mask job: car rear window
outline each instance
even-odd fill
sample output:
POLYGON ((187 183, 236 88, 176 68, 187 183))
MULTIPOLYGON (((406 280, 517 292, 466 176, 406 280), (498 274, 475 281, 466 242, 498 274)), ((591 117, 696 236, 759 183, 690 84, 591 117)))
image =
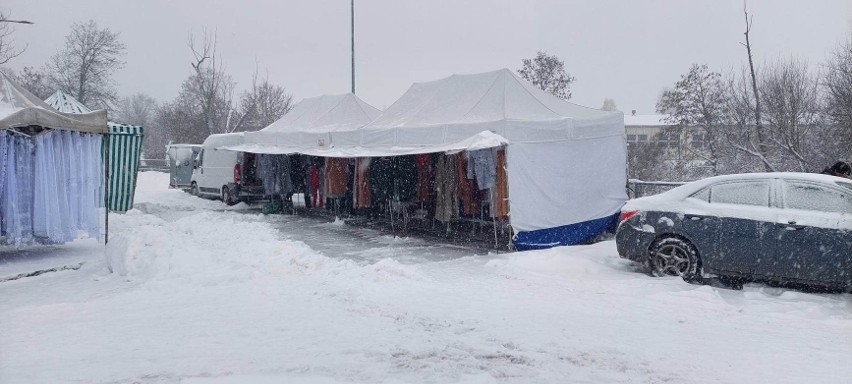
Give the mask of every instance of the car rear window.
POLYGON ((741 182, 731 182, 714 185, 710 188, 710 203, 721 203, 730 204, 769 207, 770 183, 767 181, 743 181, 741 182))
POLYGON ((848 193, 838 190, 824 187, 813 183, 790 181, 786 181, 784 189, 785 202, 784 203, 785 208, 825 212, 839 212, 852 214, 852 191, 848 193))

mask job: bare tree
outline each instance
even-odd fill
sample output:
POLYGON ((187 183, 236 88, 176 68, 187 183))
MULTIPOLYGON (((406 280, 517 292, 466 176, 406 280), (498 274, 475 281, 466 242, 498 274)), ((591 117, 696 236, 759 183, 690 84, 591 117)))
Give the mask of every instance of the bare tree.
POLYGON ((733 166, 740 172, 757 172, 769 168, 771 172, 775 170, 770 160, 767 147, 761 152, 759 146, 759 141, 755 121, 755 100, 748 68, 743 68, 739 71, 731 71, 725 81, 726 96, 725 117, 726 125, 723 130, 727 145, 736 150, 739 154, 736 158, 738 163, 733 166))
POLYGON ((115 120, 124 123, 147 127, 153 122, 158 106, 157 101, 151 97, 143 93, 136 93, 131 96, 122 98, 118 104, 116 112, 117 116, 115 120))
POLYGON ((32 93, 40 99, 44 100, 50 96, 54 91, 48 83, 47 75, 42 71, 30 66, 26 66, 19 72, 11 74, 17 83, 32 93))
POLYGON ((810 73, 806 62, 792 59, 786 61, 779 60, 766 66, 760 79, 761 99, 764 108, 762 117, 767 124, 767 138, 769 144, 778 149, 777 158, 780 167, 784 169, 796 169, 802 172, 815 169, 822 165, 812 164, 814 152, 810 150, 807 140, 812 129, 819 124, 820 110, 818 76, 810 73))
POLYGON ((118 101, 112 75, 124 66, 125 45, 119 41, 119 33, 111 31, 107 28, 100 29, 95 22, 91 20, 85 24, 75 23, 72 27, 71 32, 65 37, 65 47, 51 57, 48 66, 50 83, 55 87, 68 93, 82 103, 90 107, 109 109, 118 101))
POLYGON ((141 93, 136 93, 131 96, 122 98, 118 104, 114 121, 129 124, 143 126, 145 135, 142 152, 146 158, 162 158, 164 155, 164 148, 167 143, 167 133, 165 127, 158 124, 157 115, 159 107, 157 101, 148 95, 141 93))
POLYGON ((14 32, 13 23, 26 24, 33 24, 27 21, 13 20, 9 19, 9 14, 0 11, 0 65, 5 64, 21 54, 26 50, 26 46, 23 48, 16 48, 13 40, 11 36, 14 32))
POLYGON ((826 126, 826 136, 832 138, 822 147, 826 156, 836 160, 846 158, 852 154, 852 32, 846 40, 836 48, 826 65, 822 83, 824 87, 825 99, 824 114, 829 120, 826 126))
POLYGON ((257 79, 257 72, 255 72, 251 89, 243 93, 240 102, 240 109, 246 121, 245 126, 246 130, 256 130, 264 128, 284 116, 292 107, 292 95, 288 94, 284 87, 269 83, 268 78, 264 79, 259 85, 257 79))
POLYGON ((189 36, 188 45, 193 55, 193 61, 191 65, 194 71, 194 75, 184 83, 183 92, 193 99, 200 109, 208 134, 233 132, 239 130, 244 120, 244 115, 239 113, 233 106, 233 96, 235 84, 231 77, 227 75, 220 60, 216 57, 216 33, 205 32, 199 44, 193 36, 189 36))
POLYGON ((614 100, 610 98, 606 98, 605 100, 604 98, 603 104, 601 109, 605 111, 617 111, 619 110, 614 100))
POLYGON ((744 0, 744 13, 746 25, 746 29, 744 33, 745 39, 745 43, 741 43, 747 50, 748 59, 754 103, 754 120, 756 137, 756 142, 754 146, 757 155, 761 159, 766 171, 773 171, 774 169, 767 160, 767 156, 766 137, 763 126, 763 120, 761 114, 761 102, 758 90, 757 77, 754 66, 750 40, 749 38, 753 19, 749 17, 744 0))
POLYGON ((686 74, 682 75, 680 80, 676 83, 674 88, 664 91, 657 105, 657 112, 666 114, 664 120, 680 128, 681 136, 681 142, 686 145, 689 140, 689 144, 682 147, 696 157, 702 159, 710 166, 713 175, 719 174, 720 150, 720 135, 718 131, 723 124, 725 103, 725 91, 721 73, 710 71, 707 65, 701 65, 693 64, 686 74), (695 136, 690 140, 686 139, 683 134, 691 134, 695 136))
POLYGON ((538 51, 536 55, 533 59, 524 59, 522 68, 518 70, 520 76, 537 87, 558 97, 565 100, 569 100, 572 96, 570 86, 576 78, 567 73, 564 67, 564 62, 554 55, 549 55, 543 51, 538 51))

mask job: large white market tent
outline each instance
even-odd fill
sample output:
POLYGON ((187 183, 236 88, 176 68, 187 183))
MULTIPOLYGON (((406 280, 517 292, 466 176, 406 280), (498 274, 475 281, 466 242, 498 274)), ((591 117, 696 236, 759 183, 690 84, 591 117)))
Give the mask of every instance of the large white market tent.
POLYGON ((626 150, 623 114, 582 107, 559 99, 523 80, 507 68, 496 71, 469 75, 455 75, 435 81, 414 84, 392 105, 372 122, 356 129, 333 129, 340 125, 330 118, 323 124, 313 124, 313 134, 328 140, 277 139, 272 134, 263 138, 246 134, 246 141, 256 141, 232 149, 272 153, 301 153, 320 156, 341 157, 384 156, 469 150, 507 145, 507 166, 511 226, 515 232, 514 244, 518 249, 540 248, 588 241, 614 222, 621 206, 626 200, 626 150))
POLYGON ((457 143, 472 142, 476 137, 491 133, 490 138, 502 137, 508 142, 506 163, 508 178, 510 222, 516 234, 515 245, 518 249, 539 248, 588 241, 614 222, 621 206, 626 200, 626 150, 623 114, 587 108, 561 100, 523 80, 507 68, 496 71, 470 75, 455 75, 436 81, 415 84, 377 119, 359 130, 332 134, 332 145, 339 149, 349 147, 362 153, 381 154, 388 150, 421 153, 449 147, 467 149, 457 143))

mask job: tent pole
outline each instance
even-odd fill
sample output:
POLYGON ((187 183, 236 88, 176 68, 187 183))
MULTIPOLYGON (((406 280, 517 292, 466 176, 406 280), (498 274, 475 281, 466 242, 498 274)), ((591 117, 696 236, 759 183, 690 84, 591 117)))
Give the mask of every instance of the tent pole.
MULTIPOLYGON (((503 167, 506 175, 506 203, 508 207, 508 214, 507 223, 509 231, 509 242, 508 247, 509 251, 514 251, 515 249, 513 241, 514 235, 514 230, 511 224, 511 209, 509 192, 508 183, 508 159, 509 145, 505 143, 502 147, 504 155, 502 164, 498 165, 503 167)), ((501 219, 501 233, 503 224, 501 219)))
POLYGON ((492 224, 495 244, 495 249, 498 249, 499 247, 498 243, 497 226, 496 218, 494 212, 494 208, 496 203, 495 199, 494 188, 491 188, 489 191, 491 203, 491 207, 490 208, 489 213, 492 217, 492 224))
POLYGON ((104 158, 104 171, 105 189, 104 199, 105 207, 105 234, 104 238, 105 240, 104 244, 108 244, 109 228, 109 183, 109 165, 109 133, 107 132, 104 136, 105 141, 103 154, 104 158))

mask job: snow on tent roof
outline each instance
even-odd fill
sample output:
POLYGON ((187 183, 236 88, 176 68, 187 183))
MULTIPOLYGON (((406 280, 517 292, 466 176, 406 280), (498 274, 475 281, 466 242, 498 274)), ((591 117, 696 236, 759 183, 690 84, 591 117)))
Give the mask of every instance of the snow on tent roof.
POLYGON ((280 119, 261 130, 256 132, 247 132, 245 136, 246 143, 258 145, 262 147, 254 150, 268 152, 282 151, 284 147, 297 151, 303 151, 327 146, 330 142, 329 134, 333 132, 352 131, 361 127, 373 120, 382 112, 371 106, 353 94, 349 93, 338 95, 324 95, 302 100, 280 119))
POLYGON ((62 129, 85 132, 102 133, 107 132, 107 111, 101 110, 87 113, 75 114, 59 112, 55 110, 49 105, 13 81, 4 73, 0 70, 0 129, 31 126, 32 125, 56 129, 62 129))
POLYGON ((338 95, 325 95, 304 99, 295 106, 280 119, 259 132, 327 132, 357 129, 373 120, 380 115, 381 111, 368 104, 353 94, 349 93, 338 95))
POLYGON ((649 114, 645 115, 625 115, 624 120, 625 122, 625 126, 670 126, 675 125, 665 121, 667 115, 659 114, 649 114))
POLYGON ((507 69, 495 71, 468 75, 455 75, 439 80, 414 84, 378 118, 360 130, 359 135, 346 134, 340 135, 332 134, 335 145, 351 145, 373 147, 399 146, 404 147, 427 147, 458 141, 488 129, 506 138, 510 142, 535 142, 623 135, 623 114, 588 108, 564 101, 534 86, 507 69))
POLYGON ((57 90, 53 95, 44 100, 47 104, 58 111, 65 113, 79 114, 92 112, 92 110, 84 105, 75 98, 61 90, 57 90))
POLYGON ((244 143, 244 136, 245 132, 235 132, 231 133, 213 134, 207 137, 202 144, 202 148, 223 148, 229 146, 233 146, 240 145, 244 143))
MULTIPOLYGON (((57 111, 70 114, 83 114, 92 112, 92 110, 72 96, 61 90, 59 90, 43 101, 57 111)), ((124 134, 143 135, 143 127, 141 126, 119 123, 108 121, 107 124, 110 134, 124 134)))

